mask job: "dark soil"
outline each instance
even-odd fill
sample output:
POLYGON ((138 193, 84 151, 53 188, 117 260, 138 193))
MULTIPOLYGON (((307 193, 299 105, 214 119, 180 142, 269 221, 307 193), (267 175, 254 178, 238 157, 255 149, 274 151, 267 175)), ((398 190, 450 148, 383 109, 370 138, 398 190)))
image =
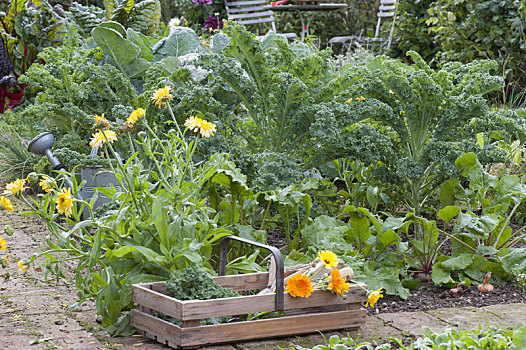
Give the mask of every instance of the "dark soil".
POLYGON ((490 293, 479 292, 476 285, 464 288, 465 292, 459 297, 454 297, 449 294, 449 288, 440 288, 434 285, 433 282, 422 282, 419 288, 410 291, 410 295, 406 301, 396 296, 388 295, 378 301, 374 308, 369 308, 367 312, 371 315, 378 313, 385 313, 415 311, 424 311, 433 309, 470 306, 475 307, 487 306, 497 304, 526 303, 526 295, 521 288, 517 286, 515 282, 511 282, 503 286, 494 285, 494 291, 490 293))

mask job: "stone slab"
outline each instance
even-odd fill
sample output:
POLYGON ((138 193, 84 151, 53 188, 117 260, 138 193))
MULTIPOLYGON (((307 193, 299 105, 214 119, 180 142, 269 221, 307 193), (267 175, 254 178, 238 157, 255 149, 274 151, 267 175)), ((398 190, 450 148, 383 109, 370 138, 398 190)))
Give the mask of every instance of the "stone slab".
POLYGON ((509 321, 501 318, 492 313, 481 308, 469 307, 462 307, 460 308, 445 308, 427 311, 426 313, 432 316, 450 324, 455 327, 460 326, 464 329, 471 329, 478 328, 480 324, 484 328, 488 328, 488 326, 508 327, 512 327, 512 323, 509 321))
POLYGON ((417 337, 422 335, 422 328, 425 326, 436 332, 441 332, 445 327, 449 326, 449 324, 426 313, 422 312, 401 312, 399 313, 389 313, 379 314, 378 317, 386 323, 384 324, 390 325, 399 330, 417 337))
POLYGON ((512 328, 519 324, 525 327, 526 323, 526 304, 504 304, 500 305, 495 305, 487 306, 483 307, 483 309, 505 320, 509 323, 512 328))
POLYGON ((345 337, 349 334, 351 338, 361 341, 376 342, 380 344, 386 342, 388 338, 392 337, 403 338, 404 336, 402 332, 393 327, 389 325, 385 324, 383 320, 376 316, 367 316, 365 324, 361 326, 359 330, 351 330, 347 331, 343 330, 338 331, 343 334, 345 337))

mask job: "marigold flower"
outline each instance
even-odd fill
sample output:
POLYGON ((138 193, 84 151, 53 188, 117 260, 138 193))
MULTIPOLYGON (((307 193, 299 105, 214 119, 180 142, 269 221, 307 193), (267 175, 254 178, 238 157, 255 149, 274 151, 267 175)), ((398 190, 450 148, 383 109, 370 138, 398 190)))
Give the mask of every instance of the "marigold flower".
POLYGON ((145 111, 143 108, 139 108, 135 110, 134 110, 127 119, 126 122, 127 123, 134 125, 138 120, 140 118, 145 116, 145 111))
POLYGON ((356 98, 356 100, 361 101, 365 99, 363 96, 360 96, 356 98))
POLYGON ((345 281, 341 276, 340 272, 338 269, 334 269, 331 271, 330 282, 327 287, 334 292, 339 295, 342 295, 349 290, 349 284, 345 282, 345 281))
POLYGON ((52 182, 49 178, 45 177, 44 177, 40 180, 39 185, 42 189, 44 191, 47 193, 53 192, 52 191, 53 187, 53 183, 52 182))
POLYGON ((165 88, 161 88, 155 91, 151 98, 155 105, 159 107, 160 108, 168 103, 164 101, 171 101, 173 97, 170 93, 171 91, 171 87, 167 86, 163 87, 165 88))
POLYGON ((0 203, 3 208, 4 209, 10 211, 14 211, 13 207, 10 201, 10 200, 3 196, 0 196, 0 203))
POLYGON ((61 214, 63 213, 68 217, 70 217, 72 213, 72 203, 74 200, 71 194, 71 189, 65 189, 63 188, 59 193, 58 191, 56 202, 56 208, 61 214))
POLYGON ((306 275, 300 274, 295 274, 290 277, 287 282, 286 288, 286 292, 287 292, 293 297, 309 297, 313 290, 312 284, 310 280, 306 275))
POLYGON ((26 181, 23 179, 18 179, 6 185, 6 189, 3 194, 13 195, 17 195, 21 193, 26 188, 25 185, 26 181))
POLYGON ((92 148, 99 148, 103 145, 102 144, 106 142, 106 137, 110 142, 111 143, 117 140, 117 137, 115 132, 111 130, 99 130, 94 134, 92 134, 92 138, 89 144, 92 148))
POLYGON ((318 253, 318 257, 320 261, 322 261, 325 266, 325 268, 330 269, 338 266, 338 260, 337 255, 330 251, 325 251, 323 250, 318 253))
POLYGON ((18 268, 19 268, 19 272, 24 273, 27 271, 28 267, 25 263, 25 261, 23 260, 19 260, 17 264, 18 268))
POLYGON ((350 104, 351 103, 353 99, 351 98, 345 101, 346 104, 350 104))
POLYGON ((5 250, 6 250, 6 247, 7 243, 2 236, 1 238, 0 236, 0 251, 5 250))
POLYGON ((379 288, 379 289, 375 291, 369 292, 367 298, 366 307, 370 306, 373 307, 374 307, 375 303, 381 298, 383 298, 382 291, 383 288, 379 288))

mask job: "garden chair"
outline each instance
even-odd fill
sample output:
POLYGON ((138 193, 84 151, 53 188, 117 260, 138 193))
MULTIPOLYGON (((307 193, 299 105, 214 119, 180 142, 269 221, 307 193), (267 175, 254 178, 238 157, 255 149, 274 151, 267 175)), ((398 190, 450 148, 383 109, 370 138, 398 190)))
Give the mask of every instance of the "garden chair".
POLYGON ((364 48, 371 51, 375 51, 377 50, 381 53, 385 53, 390 47, 392 42, 394 27, 396 16, 396 9, 398 0, 380 0, 380 4, 377 15, 378 20, 377 21, 374 37, 369 37, 360 35, 342 36, 333 37, 328 42, 331 47, 336 43, 341 44, 349 51, 353 49, 353 46, 357 48, 364 48), (388 20, 390 24, 386 26, 388 20))
MULTIPOLYGON (((269 10, 265 7, 267 5, 265 0, 225 0, 225 4, 228 20, 234 20, 246 26, 249 25, 258 25, 258 30, 260 29, 262 24, 271 25, 271 29, 276 32, 275 20, 273 15, 273 11, 269 10)), ((292 39, 298 36, 294 33, 278 33, 288 39, 292 39)), ((261 29, 258 33, 262 33, 261 29)))

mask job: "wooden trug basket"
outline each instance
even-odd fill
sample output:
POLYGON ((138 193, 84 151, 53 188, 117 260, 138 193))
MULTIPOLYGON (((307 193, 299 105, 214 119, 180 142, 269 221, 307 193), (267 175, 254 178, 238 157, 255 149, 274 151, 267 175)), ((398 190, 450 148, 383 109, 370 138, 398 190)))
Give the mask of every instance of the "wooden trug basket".
MULTIPOLYGON (((181 301, 170 296, 164 282, 132 284, 132 301, 137 304, 137 308, 131 311, 131 321, 134 328, 147 337, 174 348, 193 348, 205 345, 227 343, 280 336, 302 334, 341 329, 358 329, 365 321, 366 311, 360 307, 366 296, 365 290, 356 285, 351 285, 345 299, 328 291, 316 290, 307 298, 293 297, 281 290, 284 315, 280 317, 202 326, 199 321, 204 318, 242 315, 263 312, 272 312, 276 310, 279 297, 277 293, 260 295, 248 295, 228 298, 204 300, 189 300, 181 301), (182 327, 163 320, 153 315, 153 310, 182 321, 182 327)), ((214 277, 214 281, 222 286, 239 292, 264 289, 268 286, 269 272, 214 277)), ((239 240, 237 236, 230 239, 239 240)))

